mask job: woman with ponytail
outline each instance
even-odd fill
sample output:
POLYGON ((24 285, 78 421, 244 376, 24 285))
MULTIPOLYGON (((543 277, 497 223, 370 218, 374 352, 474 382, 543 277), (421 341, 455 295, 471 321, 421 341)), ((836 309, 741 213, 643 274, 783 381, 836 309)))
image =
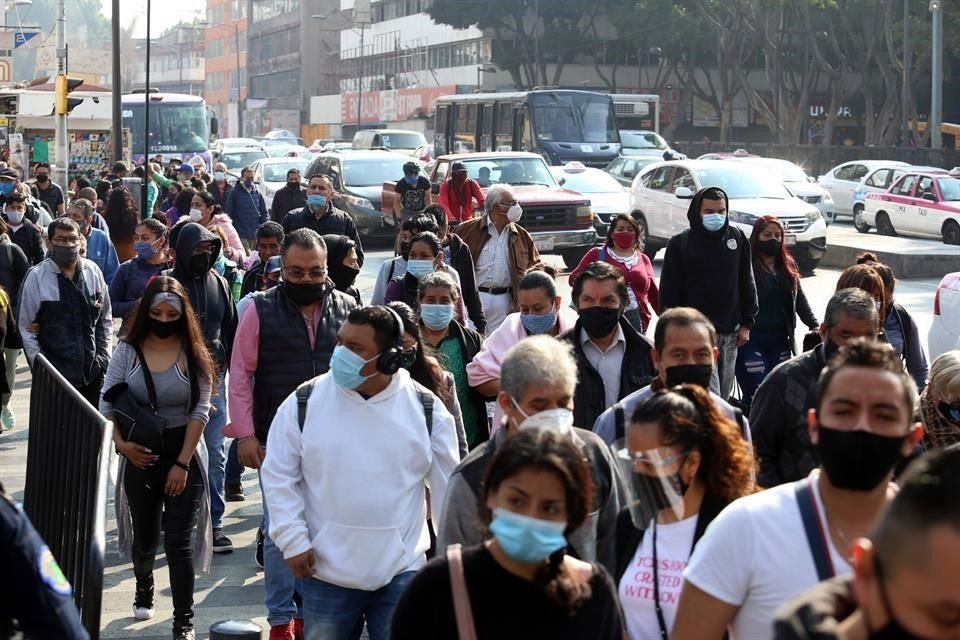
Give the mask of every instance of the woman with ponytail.
POLYGON ((731 502, 754 491, 755 462, 749 443, 742 437, 738 425, 718 411, 707 391, 696 385, 683 385, 659 393, 638 405, 630 419, 625 441, 615 444, 617 458, 633 496, 618 518, 616 537, 616 557, 618 592, 630 640, 660 640, 670 636, 683 581, 682 574, 694 547, 712 520, 731 502))
POLYGON ((200 191, 193 195, 189 217, 190 221, 196 222, 211 231, 219 235, 222 241, 224 257, 242 267, 246 257, 246 252, 239 236, 229 216, 225 214, 213 195, 205 191, 200 191))
POLYGON ((480 517, 493 536, 481 545, 461 550, 457 544, 441 552, 412 580, 393 613, 392 640, 445 640, 453 638, 484 640, 523 638, 622 640, 622 622, 611 577, 601 566, 580 561, 566 554, 567 535, 579 527, 587 517, 592 492, 591 475, 584 456, 567 433, 548 428, 528 428, 510 437, 497 451, 487 471, 480 500, 480 517))

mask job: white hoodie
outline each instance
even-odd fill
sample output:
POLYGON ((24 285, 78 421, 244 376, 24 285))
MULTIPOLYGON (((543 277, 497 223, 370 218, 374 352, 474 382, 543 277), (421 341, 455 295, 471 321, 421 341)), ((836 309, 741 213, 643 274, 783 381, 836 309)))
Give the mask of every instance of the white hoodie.
POLYGON ((279 408, 269 430, 266 459, 261 469, 263 492, 269 511, 269 535, 287 559, 313 549, 315 556, 314 577, 342 587, 371 591, 387 585, 396 575, 423 567, 428 543, 424 486, 430 487, 433 520, 440 523, 448 479, 460 460, 453 417, 438 398, 434 400, 432 438, 427 432, 423 408, 415 384, 404 369, 399 371, 385 390, 368 399, 336 385, 330 373, 318 377, 308 403, 304 431, 300 434, 296 396, 291 393, 279 408))

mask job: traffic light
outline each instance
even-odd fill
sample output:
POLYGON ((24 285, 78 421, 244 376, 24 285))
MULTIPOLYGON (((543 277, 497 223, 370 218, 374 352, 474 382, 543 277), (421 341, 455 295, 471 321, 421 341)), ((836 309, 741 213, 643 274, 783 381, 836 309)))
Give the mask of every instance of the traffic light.
POLYGON ((55 111, 57 115, 67 115, 77 106, 83 101, 79 98, 70 98, 69 94, 83 84, 83 80, 70 78, 63 74, 56 76, 55 88, 56 100, 55 111))

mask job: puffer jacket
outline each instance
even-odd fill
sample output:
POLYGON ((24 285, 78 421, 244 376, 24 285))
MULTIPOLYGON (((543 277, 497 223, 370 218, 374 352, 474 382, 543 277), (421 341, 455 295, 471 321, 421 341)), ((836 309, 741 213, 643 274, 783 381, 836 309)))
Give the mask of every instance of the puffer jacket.
POLYGON ((270 220, 263 196, 254 187, 248 191, 242 184, 236 184, 232 189, 226 199, 226 204, 224 208, 231 218, 240 238, 250 241, 254 239, 259 225, 270 220))

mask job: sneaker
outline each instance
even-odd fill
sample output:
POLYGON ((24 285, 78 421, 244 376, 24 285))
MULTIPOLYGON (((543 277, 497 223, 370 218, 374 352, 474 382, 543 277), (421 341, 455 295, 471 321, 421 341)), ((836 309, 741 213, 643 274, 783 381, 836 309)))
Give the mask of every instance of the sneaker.
POLYGON ((302 618, 294 618, 294 636, 295 640, 305 640, 304 631, 304 622, 302 618))
POLYGON ((188 626, 180 627, 175 624, 173 630, 173 640, 195 640, 196 636, 192 626, 188 626))
POLYGON ((0 432, 13 429, 15 426, 15 416, 9 405, 2 408, 0 412, 0 432))
POLYGON ((135 600, 133 607, 133 612, 135 619, 143 621, 151 619, 154 615, 154 583, 151 575, 149 578, 142 581, 138 581, 136 589, 135 600))
POLYGON ((294 629, 294 622, 292 621, 285 624, 272 626, 270 630, 269 639, 267 640, 295 640, 294 629))
POLYGON ((244 501, 245 499, 242 484, 236 484, 226 485, 225 490, 225 500, 228 502, 244 501))
POLYGON ((260 569, 264 569, 264 535, 261 527, 257 532, 256 543, 255 562, 260 569))
POLYGON ((222 529, 218 528, 213 530, 213 553, 228 553, 233 551, 233 545, 231 540, 223 534, 222 529))

